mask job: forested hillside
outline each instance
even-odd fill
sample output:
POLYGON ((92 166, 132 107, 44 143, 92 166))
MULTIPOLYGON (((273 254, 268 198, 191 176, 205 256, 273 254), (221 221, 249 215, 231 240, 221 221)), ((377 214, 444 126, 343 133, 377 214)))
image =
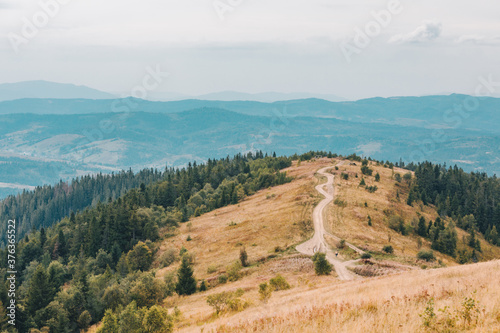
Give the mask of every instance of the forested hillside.
MULTIPOLYGON (((10 196, 0 202, 0 226, 1 230, 6 230, 6 224, 9 219, 16 219, 18 223, 17 235, 21 238, 33 229, 38 230, 42 227, 47 228, 65 216, 69 216, 71 212, 76 212, 99 202, 105 202, 110 199, 114 200, 123 195, 132 188, 136 188, 143 184, 148 184, 158 181, 164 177, 165 172, 151 169, 145 169, 137 173, 132 172, 131 170, 109 175, 103 174, 79 177, 71 182, 60 182, 54 186, 48 185, 38 187, 33 191, 27 191, 15 196, 10 196)), ((2 231, 0 246, 4 246, 6 241, 2 231)))
MULTIPOLYGON (((85 199, 89 207, 94 199, 98 203, 79 212, 74 212, 53 226, 28 234, 17 243, 17 256, 16 269, 19 273, 17 293, 17 332, 28 332, 30 328, 50 327, 50 332, 76 332, 100 321, 105 312, 129 304, 125 311, 133 312, 142 311, 145 322, 154 321, 154 315, 164 316, 155 303, 176 290, 178 294, 193 293, 191 289, 174 288, 154 279, 152 274, 147 272, 157 249, 154 242, 161 237, 170 237, 180 223, 216 208, 235 203, 260 189, 288 182, 290 178, 278 170, 290 166, 292 159, 287 157, 268 157, 260 152, 255 155, 237 155, 232 159, 210 160, 205 164, 189 164, 187 168, 166 170, 163 174, 152 171, 144 171, 142 176, 124 173, 114 178, 89 178, 74 187, 75 193, 71 198, 60 203, 69 205, 57 210, 57 214, 64 215, 64 208, 73 209, 70 205, 88 195, 94 197, 85 199), (115 200, 111 199, 112 186, 104 183, 131 183, 149 179, 150 185, 142 184, 115 200), (110 199, 103 203, 97 194, 102 190, 103 195, 110 195, 110 199), (162 178, 157 182, 151 182, 155 178, 162 178)), ((58 201, 50 198, 65 194, 67 185, 60 184, 23 196, 32 200, 32 215, 41 199, 58 209, 58 201)), ((2 277, 5 281, 7 253, 5 249, 0 251, 2 277)), ((0 300, 4 305, 8 302, 6 284, 0 284, 0 300)), ((6 322, 1 322, 0 330, 7 327, 6 322)), ((142 331, 142 320, 136 332, 142 331)), ((189 272, 189 263, 182 260, 189 272)), ((13 203, 20 199, 11 198, 13 203)))
POLYGON ((485 173, 474 172, 468 173, 457 167, 447 167, 427 162, 408 166, 415 171, 416 180, 411 188, 407 202, 409 206, 419 199, 424 205, 432 204, 436 206, 438 213, 442 216, 448 216, 457 221, 457 226, 472 233, 481 232, 490 243, 499 245, 498 229, 500 228, 500 181, 496 176, 490 177, 485 173))

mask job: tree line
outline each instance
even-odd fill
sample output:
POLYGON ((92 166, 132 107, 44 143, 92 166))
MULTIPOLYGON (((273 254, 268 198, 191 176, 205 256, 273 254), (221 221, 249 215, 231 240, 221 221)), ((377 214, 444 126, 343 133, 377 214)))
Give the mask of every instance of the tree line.
MULTIPOLYGON (((113 201, 112 196, 80 211, 74 211, 56 223, 24 235, 17 244, 18 297, 17 302, 17 331, 21 332, 48 327, 51 332, 76 332, 104 319, 103 323, 117 332, 122 324, 128 327, 127 320, 133 320, 138 333, 155 325, 165 332, 170 327, 174 314, 168 314, 155 305, 165 297, 173 293, 188 294, 197 290, 196 282, 190 274, 191 257, 184 248, 177 256, 183 259, 178 278, 170 276, 163 281, 155 278, 150 268, 158 248, 157 240, 174 235, 177 226, 190 218, 223 206, 236 203, 260 189, 285 183, 291 180, 281 169, 291 166, 292 158, 271 156, 258 152, 218 160, 212 159, 202 164, 193 163, 182 169, 168 169, 161 173, 146 171, 137 179, 146 180, 113 201)), ((95 190, 97 179, 121 182, 125 182, 121 176, 108 178, 84 178, 88 188, 81 185, 74 188, 95 190)), ((4 311, 8 301, 6 284, 0 283, 0 312, 4 311)), ((7 255, 4 248, 0 253, 0 277, 5 281, 7 255)), ((52 195, 63 188, 63 183, 32 195, 52 195)), ((4 322, 0 322, 0 331, 7 327, 4 322)), ((25 193, 24 198, 30 197, 25 193)))
POLYGON ((410 205, 419 200, 425 205, 435 205, 440 216, 451 216, 456 222, 457 226, 472 233, 481 232, 489 242, 495 245, 500 245, 497 228, 500 228, 500 180, 495 176, 489 176, 483 172, 474 172, 468 173, 457 167, 446 167, 446 165, 433 164, 429 161, 413 165, 409 165, 415 172, 415 180, 411 186, 407 202, 410 205))

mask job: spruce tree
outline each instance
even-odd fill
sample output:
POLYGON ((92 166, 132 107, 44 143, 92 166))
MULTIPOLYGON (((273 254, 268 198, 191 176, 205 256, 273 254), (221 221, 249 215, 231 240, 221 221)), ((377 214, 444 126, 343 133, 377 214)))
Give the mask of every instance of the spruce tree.
POLYGON ((43 265, 39 264, 36 269, 30 282, 28 290, 27 301, 27 308, 30 314, 34 315, 36 311, 42 309, 48 305, 52 299, 53 295, 53 290, 51 285, 49 281, 49 277, 43 265))
POLYGON ((197 284, 195 279, 193 275, 193 270, 189 262, 189 258, 183 255, 181 265, 177 273, 178 277, 178 281, 176 287, 176 292, 180 295, 190 295, 196 292, 197 284))
POLYGON ((423 216, 421 216, 418 223, 417 234, 422 237, 427 237, 427 229, 425 219, 423 216))

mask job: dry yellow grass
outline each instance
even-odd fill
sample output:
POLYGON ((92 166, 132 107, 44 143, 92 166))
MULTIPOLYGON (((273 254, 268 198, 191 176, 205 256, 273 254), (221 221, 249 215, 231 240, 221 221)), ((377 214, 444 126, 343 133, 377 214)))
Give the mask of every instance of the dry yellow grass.
MULTIPOLYGON (((217 325, 207 326, 202 332, 305 332, 460 332, 464 331, 477 332, 500 332, 500 288, 498 281, 500 265, 499 260, 485 263, 431 270, 418 270, 397 275, 347 282, 340 284, 321 286, 314 290, 297 293, 293 303, 283 295, 284 301, 274 303, 268 313, 256 319, 247 320, 243 313, 237 314, 241 318, 236 324, 234 318, 221 318, 217 325), (478 302, 472 309, 472 320, 468 324, 465 319, 463 303, 469 296, 478 302), (434 306, 435 320, 431 321, 429 327, 424 326, 424 312, 432 298, 435 302, 434 306)), ((201 330, 192 328, 193 333, 201 330)))
MULTIPOLYGON (((293 250, 293 246, 307 239, 313 232, 304 233, 300 221, 310 221, 313 207, 321 200, 313 187, 320 181, 314 173, 323 166, 335 166, 338 160, 322 159, 317 161, 296 163, 286 171, 295 178, 291 183, 260 191, 237 205, 225 207, 192 219, 190 229, 186 223, 181 226, 176 236, 163 240, 157 257, 170 248, 179 249, 183 246, 196 255, 195 275, 198 280, 213 278, 225 271, 227 266, 238 260, 241 246, 246 247, 252 267, 244 269, 244 276, 237 281, 219 285, 204 292, 185 297, 172 296, 164 300, 163 306, 172 309, 175 305, 182 311, 182 320, 176 324, 176 331, 185 332, 410 332, 423 331, 421 314, 432 296, 436 301, 435 309, 441 321, 443 316, 438 310, 449 304, 451 313, 459 309, 464 298, 473 295, 473 290, 477 289, 476 298, 484 309, 479 326, 468 327, 474 332, 500 332, 498 320, 500 315, 500 288, 498 282, 500 262, 493 262, 432 270, 413 269, 402 273, 400 269, 392 270, 393 275, 346 282, 339 281, 334 274, 320 277, 315 276, 311 261, 293 250), (245 292, 242 299, 250 305, 242 312, 231 312, 215 317, 213 309, 206 302, 207 296, 225 291, 233 291, 242 288, 245 292), (290 290, 275 292, 267 304, 259 300, 258 285, 280 273, 293 286, 290 290), (290 249, 269 260, 269 255, 274 255, 276 246, 290 249), (216 268, 215 272, 208 272, 208 267, 216 268), (186 241, 188 234, 193 240, 186 241)), ((400 201, 396 200, 397 187, 392 177, 392 170, 374 165, 369 166, 381 174, 381 181, 375 184, 374 177, 365 177, 366 185, 376 185, 380 188, 373 194, 358 186, 361 179, 360 165, 350 165, 348 161, 333 173, 345 172, 351 174, 348 181, 335 177, 335 188, 339 198, 347 203, 347 207, 331 204, 328 215, 330 223, 327 227, 331 232, 358 246, 378 251, 388 243, 388 234, 395 249, 396 260, 414 264, 418 246, 417 238, 403 236, 387 228, 385 210, 394 212, 408 220, 420 213, 428 219, 435 219, 438 214, 430 207, 407 207, 404 186, 400 186, 400 201), (367 215, 372 217, 373 227, 367 227, 367 215)), ((488 258, 500 258, 500 249, 487 245, 483 240, 482 245, 488 258)), ((176 270, 179 265, 175 264, 157 271, 158 278, 176 270)), ((452 258, 437 255, 445 264, 454 265, 452 258)), ((430 247, 425 240, 422 247, 430 247)), ((402 174, 406 171, 395 169, 402 174)))
MULTIPOLYGON (((170 248, 179 249, 183 246, 196 256, 195 274, 201 280, 215 275, 206 273, 209 266, 213 266, 222 271, 230 264, 239 259, 240 247, 245 246, 250 260, 254 261, 266 257, 275 252, 276 246, 284 249, 300 242, 309 235, 304 235, 300 227, 301 221, 311 221, 311 212, 318 200, 318 195, 314 189, 314 184, 318 181, 314 176, 316 170, 322 166, 331 165, 331 160, 325 159, 314 163, 306 163, 302 162, 300 166, 295 165, 286 170, 289 176, 296 177, 293 182, 260 191, 236 205, 224 207, 192 219, 190 231, 187 224, 182 225, 177 236, 165 240, 161 245, 158 257, 166 250, 170 248), (191 242, 186 240, 188 235, 192 238, 191 242)), ((174 266, 161 270, 156 274, 161 277, 167 272, 177 267, 174 266)))
MULTIPOLYGON (((424 215, 426 221, 435 220, 438 215, 433 207, 416 204, 412 207, 406 204, 408 189, 404 180, 398 184, 394 179, 392 170, 371 162, 369 166, 373 171, 373 176, 363 176, 361 170, 361 162, 346 163, 337 170, 331 170, 334 174, 338 175, 335 179, 336 198, 344 202, 344 206, 336 204, 330 206, 327 229, 333 234, 338 236, 359 247, 374 251, 380 251, 384 245, 392 245, 399 259, 414 264, 416 255, 421 249, 429 249, 431 243, 422 238, 404 236, 389 228, 387 222, 388 216, 395 214, 404 218, 407 223, 424 215), (377 186, 378 190, 374 193, 370 193, 362 186, 358 186, 363 177, 367 186, 377 186), (349 174, 348 181, 340 178, 341 173, 349 174), (377 171, 381 177, 379 182, 374 181, 377 171), (368 226, 368 215, 372 220, 372 227, 368 226), (399 191, 399 199, 396 197, 399 191), (418 240, 420 238, 422 248, 418 240)), ((482 258, 486 260, 500 257, 500 248, 492 246, 481 238, 482 258)), ((436 253, 437 257, 446 265, 456 265, 455 261, 448 256, 436 253)), ((459 249, 462 245, 463 237, 469 235, 462 230, 457 228, 459 243, 459 249)), ((394 174, 398 173, 402 176, 409 171, 394 167, 394 174)))

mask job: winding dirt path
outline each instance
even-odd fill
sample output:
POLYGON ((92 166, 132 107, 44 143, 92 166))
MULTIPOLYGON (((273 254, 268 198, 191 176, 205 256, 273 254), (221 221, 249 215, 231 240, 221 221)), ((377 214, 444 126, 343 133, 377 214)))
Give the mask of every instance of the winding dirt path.
MULTIPOLYGON (((338 259, 325 241, 324 237, 325 233, 340 242, 340 238, 330 234, 324 229, 324 209, 334 200, 334 175, 326 171, 333 167, 325 167, 320 169, 317 173, 327 178, 327 183, 316 185, 315 189, 325 197, 314 209, 312 217, 315 232, 312 238, 296 247, 297 251, 310 256, 317 252, 321 252, 326 253, 326 258, 334 267, 340 280, 350 280, 358 278, 360 277, 355 274, 346 268, 348 266, 356 261, 356 260, 347 261, 345 262, 338 259)), ((353 245, 346 242, 346 245, 362 255, 363 251, 353 245)), ((343 165, 342 161, 337 165, 343 165)))

